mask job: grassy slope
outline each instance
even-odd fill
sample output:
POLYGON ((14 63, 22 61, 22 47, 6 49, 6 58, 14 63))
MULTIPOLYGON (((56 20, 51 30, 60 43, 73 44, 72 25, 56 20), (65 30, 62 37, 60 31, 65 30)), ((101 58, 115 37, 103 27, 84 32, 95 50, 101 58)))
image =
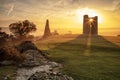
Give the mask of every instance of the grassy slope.
POLYGON ((104 36, 105 40, 106 38, 107 40, 113 42, 111 43, 115 43, 115 44, 120 46, 120 37, 116 36, 104 36))
POLYGON ((86 53, 87 45, 87 37, 81 36, 75 37, 77 36, 70 36, 64 37, 66 36, 62 36, 60 37, 53 38, 55 37, 53 37, 45 41, 38 42, 37 45, 39 47, 42 49, 47 50, 49 54, 49 56, 51 60, 59 62, 63 64, 64 66, 63 72, 66 73, 71 76, 76 80, 119 80, 120 78, 120 47, 108 41, 102 37, 92 37, 91 45, 87 52, 86 53), (45 44, 47 45, 44 45, 45 44))
MULTIPOLYGON (((109 36, 101 37, 94 37, 92 38, 92 42, 89 50, 86 55, 86 49, 87 37, 80 36, 76 35, 68 35, 64 36, 60 36, 52 37, 46 40, 40 41, 39 41, 36 43, 39 48, 43 50, 47 50, 47 51, 50 55, 48 56, 52 59, 51 60, 59 62, 63 64, 64 64, 64 68, 62 71, 70 75, 76 80, 119 80, 120 78, 120 47, 120 37, 113 37, 109 36), (110 42, 108 41, 112 41, 112 43, 110 42), (114 42, 115 44, 113 44, 114 42), (115 45, 116 43, 117 45, 115 45), (118 44, 119 46, 117 46, 118 44)), ((0 80, 4 80, 2 79, 6 76, 10 76, 10 79, 8 80, 13 80, 12 76, 15 76, 16 71, 16 67, 12 66, 0 66, 0 80)))
POLYGON ((8 77, 10 77, 6 80, 15 80, 15 77, 17 68, 14 66, 0 66, 0 80, 5 80, 6 75, 8 77))

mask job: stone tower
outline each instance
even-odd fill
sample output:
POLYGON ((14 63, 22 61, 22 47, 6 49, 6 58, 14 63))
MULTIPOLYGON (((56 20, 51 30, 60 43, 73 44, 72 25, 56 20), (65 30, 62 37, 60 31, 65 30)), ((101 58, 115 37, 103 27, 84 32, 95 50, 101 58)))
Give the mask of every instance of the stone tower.
POLYGON ((51 34, 49 26, 49 20, 47 18, 46 23, 44 33, 43 38, 46 38, 50 36, 51 34))
POLYGON ((83 34, 86 35, 90 34, 93 35, 98 35, 98 16, 92 17, 88 17, 88 15, 84 15, 83 22, 83 34))

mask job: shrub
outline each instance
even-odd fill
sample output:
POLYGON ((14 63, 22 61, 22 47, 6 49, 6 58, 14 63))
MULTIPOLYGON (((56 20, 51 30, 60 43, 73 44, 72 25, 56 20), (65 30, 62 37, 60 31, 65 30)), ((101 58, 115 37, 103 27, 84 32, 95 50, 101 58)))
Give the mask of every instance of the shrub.
POLYGON ((34 45, 35 44, 30 41, 23 41, 23 42, 16 46, 16 47, 18 50, 19 51, 22 53, 28 50, 37 50, 37 47, 34 45))
POLYGON ((9 60, 13 60, 18 62, 24 60, 25 58, 25 56, 24 55, 19 53, 19 51, 16 51, 18 50, 13 47, 9 46, 5 46, 5 47, 0 48, 0 52, 1 58, 0 56, 0 61, 9 60))

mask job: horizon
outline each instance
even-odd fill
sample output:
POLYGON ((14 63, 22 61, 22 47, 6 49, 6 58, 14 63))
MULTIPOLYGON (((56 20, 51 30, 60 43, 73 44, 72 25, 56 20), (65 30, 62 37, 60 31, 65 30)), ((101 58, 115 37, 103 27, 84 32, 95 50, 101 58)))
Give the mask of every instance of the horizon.
POLYGON ((100 1, 92 0, 85 0, 87 1, 81 0, 42 0, 4 0, 5 1, 0 1, 0 23, 1 21, 0 27, 7 27, 12 23, 27 19, 31 21, 36 24, 37 28, 37 31, 34 33, 32 34, 38 35, 42 35, 44 30, 45 26, 46 19, 49 19, 50 27, 51 31, 57 30, 60 34, 65 34, 69 32, 67 31, 72 31, 73 34, 82 34, 83 20, 83 15, 87 14, 91 17, 96 16, 98 16, 98 21, 99 35, 109 35, 114 36, 119 35, 120 31, 120 22, 119 24, 120 18, 120 14, 119 16, 120 10, 120 1, 116 0, 98 0, 100 1), (101 6, 102 4, 102 8, 101 6))

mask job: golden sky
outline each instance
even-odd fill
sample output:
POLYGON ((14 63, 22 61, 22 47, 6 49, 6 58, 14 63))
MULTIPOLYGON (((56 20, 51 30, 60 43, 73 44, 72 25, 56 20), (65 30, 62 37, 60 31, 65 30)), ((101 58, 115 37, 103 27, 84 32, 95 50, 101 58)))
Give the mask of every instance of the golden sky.
POLYGON ((38 35, 42 35, 44 30, 46 19, 49 19, 51 31, 57 30, 58 32, 62 34, 64 33, 68 33, 68 31, 72 31, 72 33, 82 34, 82 24, 83 16, 84 14, 88 14, 90 16, 98 16, 99 20, 99 34, 102 35, 115 35, 120 34, 120 0, 0 0, 0 27, 8 27, 9 24, 13 22, 17 22, 18 21, 27 19, 35 23, 36 24, 38 29, 35 34, 38 35))

